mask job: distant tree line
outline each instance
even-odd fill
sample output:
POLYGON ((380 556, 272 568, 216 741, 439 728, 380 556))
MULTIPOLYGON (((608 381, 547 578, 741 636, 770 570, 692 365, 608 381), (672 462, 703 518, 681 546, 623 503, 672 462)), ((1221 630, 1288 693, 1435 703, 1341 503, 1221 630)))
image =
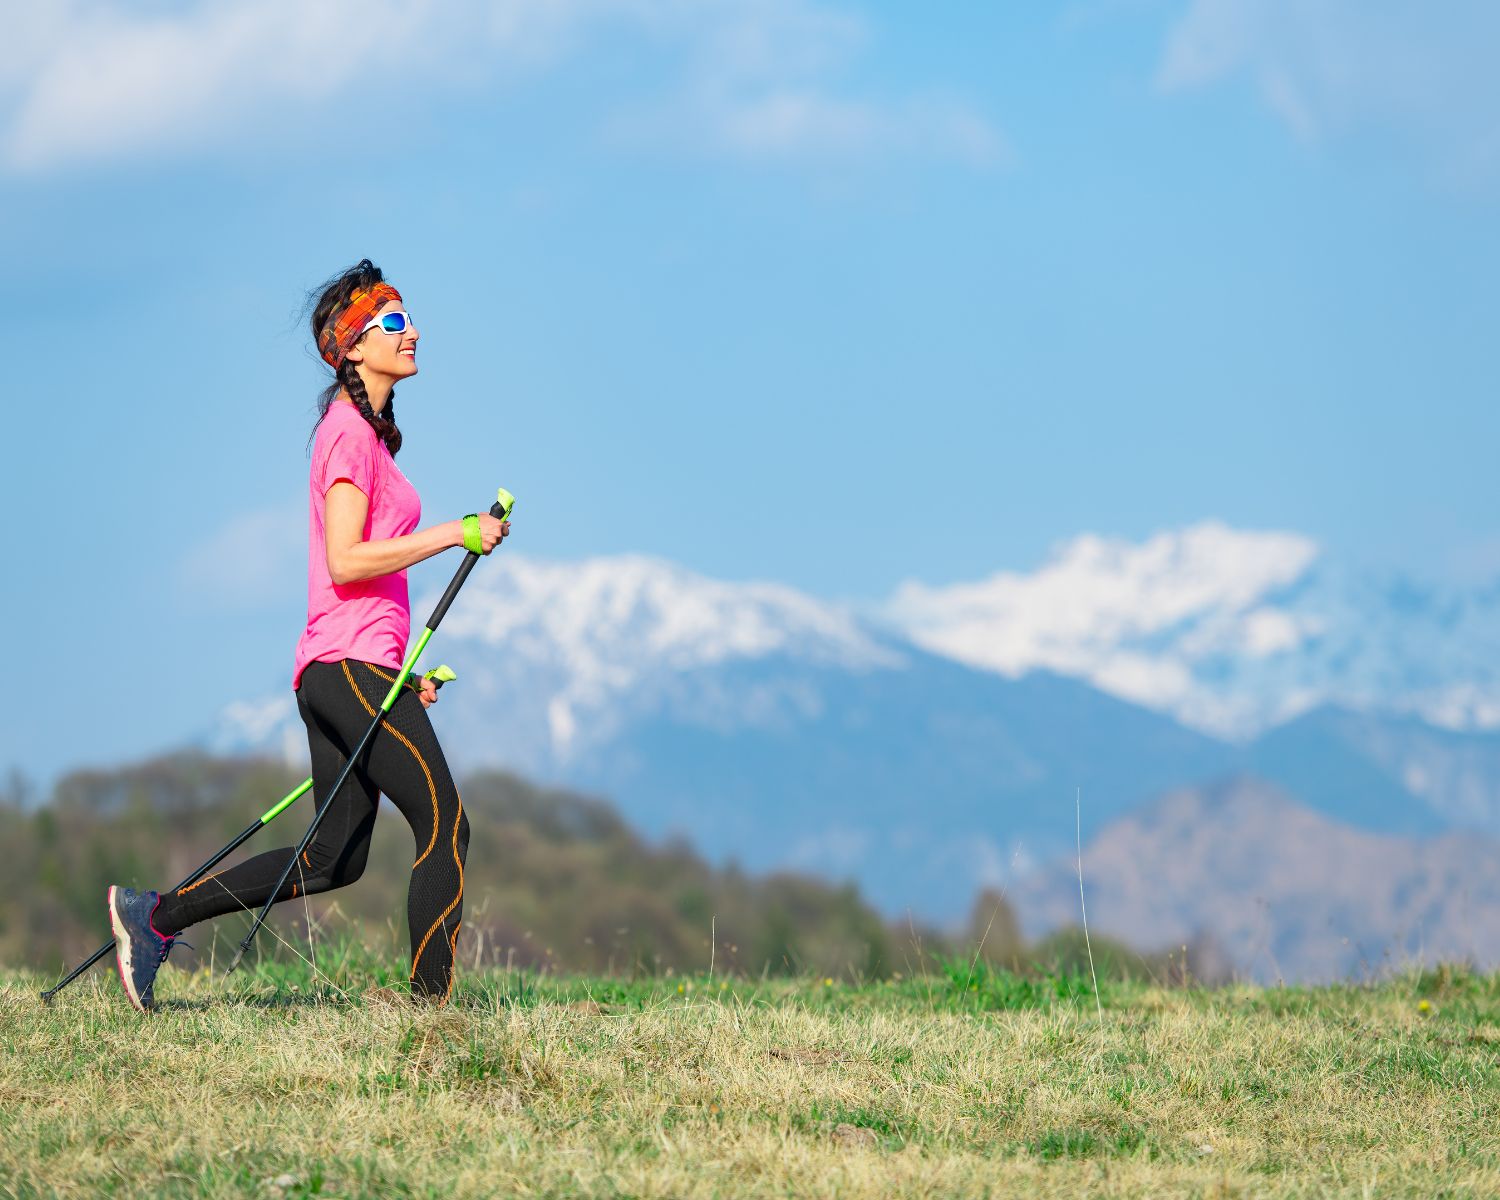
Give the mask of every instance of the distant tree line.
MULTIPOLYGON (((632 830, 608 803, 567 791, 537 787, 511 774, 489 771, 470 776, 461 789, 471 826, 460 959, 463 963, 627 975, 719 971, 747 974, 806 974, 872 979, 931 971, 937 963, 967 956, 1013 970, 1077 970, 1083 965, 1083 942, 1069 933, 1027 948, 1004 896, 986 891, 977 899, 968 929, 958 934, 887 921, 862 900, 856 888, 785 872, 753 876, 734 865, 712 866, 681 840, 652 845, 632 830)), ((300 781, 287 767, 273 761, 178 754, 112 770, 78 771, 61 778, 44 802, 31 799, 15 776, 0 792, 0 843, 6 848, 8 885, 0 896, 0 962, 54 971, 91 950, 107 936, 103 897, 107 883, 160 888, 178 880, 300 781)), ((389 808, 380 815, 365 875, 353 886, 306 902, 283 903, 272 916, 288 946, 316 937, 353 938, 405 951, 405 896, 412 857, 411 831, 389 808)), ((1112 975, 1170 976, 1171 964, 1094 940, 1095 955, 1112 975)), ((291 843, 312 816, 311 799, 304 798, 239 853, 246 854, 291 843)), ((221 947, 239 939, 248 918, 225 917, 215 924, 221 947)), ((206 959, 212 937, 197 929, 189 936, 206 959)), ((261 937, 260 945, 274 954, 278 939, 261 937)))

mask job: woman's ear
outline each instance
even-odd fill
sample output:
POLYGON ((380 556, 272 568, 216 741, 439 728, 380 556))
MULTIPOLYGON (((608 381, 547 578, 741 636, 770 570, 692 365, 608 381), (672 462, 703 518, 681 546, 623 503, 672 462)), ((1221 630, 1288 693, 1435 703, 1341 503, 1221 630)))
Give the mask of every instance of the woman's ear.
POLYGON ((345 356, 345 360, 354 363, 360 363, 363 359, 362 351, 356 346, 349 351, 345 356))

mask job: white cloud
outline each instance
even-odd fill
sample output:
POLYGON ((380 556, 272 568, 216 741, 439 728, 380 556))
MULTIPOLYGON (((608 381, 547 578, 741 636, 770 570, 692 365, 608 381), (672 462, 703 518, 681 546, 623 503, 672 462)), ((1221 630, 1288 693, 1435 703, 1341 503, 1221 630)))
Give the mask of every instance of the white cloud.
POLYGON ((286 580, 305 574, 307 549, 306 513, 290 509, 272 509, 243 514, 224 523, 187 550, 177 566, 177 585, 195 599, 242 611, 284 601, 286 580))
POLYGON ((1380 0, 1193 0, 1169 32, 1158 71, 1158 84, 1168 92, 1199 88, 1242 76, 1250 80, 1264 101, 1301 140, 1317 141, 1362 128, 1392 131, 1429 147, 1446 169, 1473 176, 1500 166, 1500 90, 1494 82, 1500 67, 1500 6, 1485 0, 1466 0, 1435 6, 1380 0))
POLYGON ((668 52, 679 78, 660 97, 626 99, 615 108, 634 113, 633 133, 752 160, 823 154, 926 153, 973 163, 993 161, 1002 143, 986 119, 956 98, 921 95, 856 99, 836 91, 831 78, 865 46, 861 23, 808 0, 446 0, 241 0, 232 6, 195 2, 144 8, 99 0, 51 0, 7 13, 7 47, 0 51, 0 155, 12 170, 41 171, 72 163, 126 158, 144 152, 197 152, 249 138, 336 147, 354 136, 375 95, 402 106, 420 103, 429 92, 523 76, 579 58, 591 38, 612 45, 632 36, 668 52))
POLYGON ((800 838, 787 849, 781 860, 784 866, 794 869, 818 871, 833 876, 846 875, 857 870, 867 857, 875 842, 872 832, 866 829, 835 827, 800 838))
POLYGON ((238 701, 230 703, 219 714, 215 725, 205 737, 206 748, 212 753, 237 754, 253 752, 274 754, 292 768, 306 762, 308 752, 305 728, 299 718, 294 694, 287 691, 255 701, 238 701))
POLYGON ((869 31, 856 18, 796 0, 764 0, 746 5, 731 0, 701 7, 698 14, 712 13, 695 36, 697 46, 680 93, 631 111, 612 123, 618 139, 627 143, 647 143, 767 161, 819 158, 851 159, 886 153, 953 159, 978 166, 989 166, 1004 158, 1005 142, 989 121, 960 98, 929 92, 890 100, 852 97, 834 89, 831 82, 869 46, 869 31))
MULTIPOLYGON (((35 169, 68 161, 126 154, 145 145, 206 140, 229 127, 245 125, 272 100, 314 99, 342 86, 358 68, 359 44, 348 54, 328 53, 356 6, 343 0, 303 6, 287 0, 210 7, 156 14, 126 11, 112 5, 63 0, 55 8, 67 18, 54 20, 32 43, 33 61, 12 73, 21 83, 14 109, 8 114, 5 147, 11 165, 35 169)), ((420 10, 420 3, 406 10, 409 18, 420 10)))
POLYGON ((813 90, 781 89, 739 97, 712 96, 675 129, 670 121, 654 126, 669 140, 695 143, 709 149, 751 159, 858 158, 889 152, 955 160, 975 166, 990 166, 1004 159, 1005 144, 991 126, 961 103, 929 98, 888 106, 846 100, 813 90))

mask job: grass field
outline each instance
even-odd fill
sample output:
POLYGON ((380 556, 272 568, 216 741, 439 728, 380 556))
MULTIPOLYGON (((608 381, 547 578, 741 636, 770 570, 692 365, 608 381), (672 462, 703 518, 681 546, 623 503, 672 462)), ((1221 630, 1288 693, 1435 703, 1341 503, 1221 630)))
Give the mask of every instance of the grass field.
POLYGON ((1441 968, 1366 987, 1192 990, 1113 982, 1104 986, 1102 1020, 1087 982, 1075 977, 1025 979, 979 968, 858 986, 825 979, 750 981, 703 976, 629 982, 497 972, 465 975, 449 1008, 415 1010, 376 963, 346 953, 329 975, 267 964, 230 981, 167 968, 159 984, 163 1010, 145 1019, 128 1008, 115 978, 101 969, 43 1008, 38 975, 0 973, 0 1194, 11 1196, 1019 1196, 1500 1196, 1500 978, 1441 968))

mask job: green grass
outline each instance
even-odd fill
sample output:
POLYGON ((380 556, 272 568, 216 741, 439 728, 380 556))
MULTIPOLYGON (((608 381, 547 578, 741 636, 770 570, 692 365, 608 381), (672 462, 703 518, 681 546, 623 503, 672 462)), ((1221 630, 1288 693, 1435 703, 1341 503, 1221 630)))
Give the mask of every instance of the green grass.
POLYGON ((168 967, 158 986, 164 1009, 144 1019, 128 1008, 113 976, 100 969, 45 1008, 36 999, 47 980, 21 972, 0 973, 0 1196, 949 1196, 1496 1196, 1500 1184, 1500 978, 1447 967, 1367 987, 1167 989, 1125 979, 1101 980, 1102 1023, 1089 981, 946 961, 935 975, 864 984, 818 979, 585 978, 498 971, 466 975, 447 1009, 417 1009, 399 994, 395 961, 350 944, 322 953, 323 973, 268 962, 230 981, 168 967))

